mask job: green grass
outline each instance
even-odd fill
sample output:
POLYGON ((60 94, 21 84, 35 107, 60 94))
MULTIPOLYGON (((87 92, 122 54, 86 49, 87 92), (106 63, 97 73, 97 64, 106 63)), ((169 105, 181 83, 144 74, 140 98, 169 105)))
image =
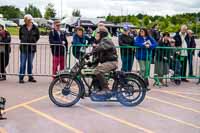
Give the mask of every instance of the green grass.
MULTIPOLYGON (((19 27, 7 27, 6 29, 8 30, 11 35, 15 35, 18 36, 19 34, 19 27)), ((42 32, 46 32, 46 28, 41 28, 40 26, 39 31, 42 32)), ((48 32, 48 31, 47 30, 47 32, 48 32)))
POLYGON ((11 35, 19 35, 19 27, 8 27, 6 28, 11 35))

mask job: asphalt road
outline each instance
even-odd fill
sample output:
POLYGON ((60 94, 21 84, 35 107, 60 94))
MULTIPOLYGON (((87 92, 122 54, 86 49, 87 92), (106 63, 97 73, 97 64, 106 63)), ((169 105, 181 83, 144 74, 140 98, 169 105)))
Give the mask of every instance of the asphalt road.
POLYGON ((70 108, 62 108, 58 107, 51 102, 48 97, 48 88, 51 78, 43 77, 35 77, 38 81, 36 84, 32 83, 18 84, 18 78, 13 76, 9 76, 7 81, 0 82, 0 95, 7 98, 6 111, 5 117, 7 117, 7 120, 0 121, 0 127, 9 133, 63 133, 74 132, 81 133, 79 132, 90 133, 119 133, 123 132, 128 133, 191 133, 200 133, 200 86, 195 85, 195 81, 191 80, 190 83, 182 83, 180 87, 170 82, 168 87, 161 88, 151 87, 152 89, 147 95, 143 103, 136 107, 124 107, 118 103, 98 103, 92 102, 88 99, 81 100, 78 104, 70 108))
POLYGON ((143 103, 136 107, 125 107, 118 103, 96 103, 87 98, 81 101, 76 105, 70 108, 60 108, 55 105, 49 100, 48 93, 48 88, 52 79, 49 77, 35 77, 38 82, 36 83, 32 83, 18 84, 18 76, 8 76, 6 81, 0 81, 0 96, 4 96, 7 100, 5 117, 7 117, 7 120, 0 121, 0 133, 69 133, 73 132, 80 133, 200 133, 200 85, 196 85, 197 80, 192 80, 188 83, 183 83, 179 86, 169 81, 169 87, 164 87, 160 88, 152 86, 153 81, 150 82, 152 90, 148 92, 143 103))

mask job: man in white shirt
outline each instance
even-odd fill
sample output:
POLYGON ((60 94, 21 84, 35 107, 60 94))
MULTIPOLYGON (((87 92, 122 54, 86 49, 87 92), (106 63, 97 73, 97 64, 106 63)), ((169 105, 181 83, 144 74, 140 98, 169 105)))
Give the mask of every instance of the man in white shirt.
POLYGON ((182 66, 181 73, 182 81, 186 82, 190 82, 186 79, 187 63, 188 53, 186 48, 190 47, 189 46, 189 37, 187 31, 187 27, 186 25, 182 25, 180 31, 176 33, 176 35, 174 37, 175 43, 176 41, 175 46, 177 47, 184 48, 181 50, 180 57, 180 61, 182 66))

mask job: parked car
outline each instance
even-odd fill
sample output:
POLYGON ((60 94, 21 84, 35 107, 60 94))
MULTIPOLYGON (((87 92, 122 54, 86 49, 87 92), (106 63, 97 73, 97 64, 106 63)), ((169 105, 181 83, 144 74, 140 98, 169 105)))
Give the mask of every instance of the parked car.
POLYGON ((18 25, 12 21, 5 21, 6 28, 7 27, 17 27, 18 25))
POLYGON ((4 21, 0 19, 0 24, 4 26, 5 28, 5 21, 4 21))

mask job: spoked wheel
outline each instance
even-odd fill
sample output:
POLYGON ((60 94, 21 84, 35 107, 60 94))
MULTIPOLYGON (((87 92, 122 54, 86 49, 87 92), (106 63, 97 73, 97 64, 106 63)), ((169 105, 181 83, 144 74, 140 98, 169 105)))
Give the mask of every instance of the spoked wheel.
POLYGON ((118 83, 116 87, 117 87, 118 91, 117 98, 119 102, 123 105, 128 106, 136 106, 141 103, 144 99, 146 94, 146 86, 145 84, 139 76, 131 74, 130 74, 126 76, 126 83, 123 85, 118 83))
POLYGON ((55 80, 54 79, 50 85, 49 90, 49 96, 51 101, 58 106, 63 107, 69 107, 75 104, 80 100, 81 94, 81 86, 80 82, 76 79, 72 79, 72 76, 68 75, 59 75, 55 80))

